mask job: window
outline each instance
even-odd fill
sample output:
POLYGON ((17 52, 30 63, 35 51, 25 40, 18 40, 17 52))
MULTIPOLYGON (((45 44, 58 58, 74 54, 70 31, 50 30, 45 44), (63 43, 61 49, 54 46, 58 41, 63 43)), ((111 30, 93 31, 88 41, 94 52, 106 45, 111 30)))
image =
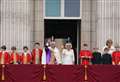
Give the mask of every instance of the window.
POLYGON ((61 3, 61 0, 46 0, 45 3, 45 16, 48 17, 56 17, 60 16, 61 6, 60 7, 61 3))
POLYGON ((64 8, 65 12, 64 10, 65 14, 65 17, 80 17, 80 0, 65 0, 65 10, 64 8))

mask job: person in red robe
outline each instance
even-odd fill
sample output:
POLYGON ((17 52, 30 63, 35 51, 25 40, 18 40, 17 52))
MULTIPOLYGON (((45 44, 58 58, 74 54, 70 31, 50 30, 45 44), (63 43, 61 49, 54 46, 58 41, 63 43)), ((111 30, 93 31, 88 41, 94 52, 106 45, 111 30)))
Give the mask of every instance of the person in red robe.
POLYGON ((118 45, 115 46, 116 50, 116 52, 115 50, 112 54, 112 64, 115 65, 120 65, 120 46, 118 45))
POLYGON ((41 64, 42 58, 42 49, 40 47, 40 43, 35 43, 34 47, 35 46, 36 47, 32 50, 32 54, 33 64, 41 64))
POLYGON ((10 63, 13 64, 19 64, 20 62, 20 56, 17 52, 16 49, 17 48, 13 46, 11 49, 12 53, 11 51, 10 58, 10 63))
POLYGON ((6 46, 4 44, 1 48, 0 57, 0 64, 9 64, 9 60, 10 56, 8 52, 6 50, 6 46))
POLYGON ((28 52, 28 48, 29 47, 25 46, 23 48, 24 51, 21 56, 20 59, 21 64, 31 64, 32 62, 32 57, 29 51, 28 52))
POLYGON ((86 44, 82 45, 84 46, 84 49, 80 51, 80 60, 82 65, 90 65, 91 63, 92 56, 92 52, 86 48, 89 46, 86 44))

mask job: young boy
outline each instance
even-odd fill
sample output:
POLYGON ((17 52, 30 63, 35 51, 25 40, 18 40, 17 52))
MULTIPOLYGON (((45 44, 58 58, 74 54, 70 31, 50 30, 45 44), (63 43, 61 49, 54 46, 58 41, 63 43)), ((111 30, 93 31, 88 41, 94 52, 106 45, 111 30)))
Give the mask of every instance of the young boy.
POLYGON ((12 53, 11 51, 10 58, 10 63, 13 64, 19 64, 20 62, 20 57, 16 50, 16 47, 13 46, 11 49, 12 53))
POLYGON ((84 49, 80 51, 80 56, 81 64, 84 65, 90 65, 91 63, 92 56, 92 52, 86 48, 88 48, 88 45, 87 44, 83 44, 84 49))
POLYGON ((28 50, 28 48, 29 47, 25 46, 23 48, 24 51, 21 56, 21 64, 31 64, 32 62, 32 57, 28 50))
POLYGON ((93 64, 101 64, 102 58, 101 59, 101 54, 98 50, 98 48, 94 48, 94 50, 92 54, 93 54, 92 63, 93 64))
POLYGON ((42 58, 42 49, 40 48, 40 44, 39 43, 35 43, 34 47, 35 45, 35 47, 32 51, 33 63, 36 64, 41 64, 42 58))
POLYGON ((104 50, 104 54, 102 56, 102 64, 112 64, 112 59, 111 54, 107 53, 109 52, 109 48, 106 47, 104 50))
POLYGON ((112 64, 115 65, 120 65, 120 46, 118 45, 115 46, 116 50, 116 52, 115 50, 112 54, 112 64))
POLYGON ((9 64, 9 60, 10 56, 8 52, 6 50, 6 46, 4 44, 1 48, 0 57, 0 64, 9 64))

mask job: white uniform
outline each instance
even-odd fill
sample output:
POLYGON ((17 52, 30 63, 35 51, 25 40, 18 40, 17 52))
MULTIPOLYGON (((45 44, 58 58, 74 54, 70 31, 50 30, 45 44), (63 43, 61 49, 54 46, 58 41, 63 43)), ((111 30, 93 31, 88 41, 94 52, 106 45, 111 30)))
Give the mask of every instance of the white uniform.
POLYGON ((74 53, 73 49, 69 50, 65 49, 63 49, 62 54, 62 64, 69 65, 73 65, 75 60, 74 57, 74 53))

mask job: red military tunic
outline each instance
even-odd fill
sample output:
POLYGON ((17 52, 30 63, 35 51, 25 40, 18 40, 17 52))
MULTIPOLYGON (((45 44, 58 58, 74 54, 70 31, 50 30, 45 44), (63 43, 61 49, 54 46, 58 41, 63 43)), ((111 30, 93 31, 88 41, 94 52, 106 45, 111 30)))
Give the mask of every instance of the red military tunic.
POLYGON ((10 56, 8 52, 4 51, 1 51, 0 54, 0 64, 9 64, 9 60, 10 56))
POLYGON ((120 51, 116 51, 112 53, 112 63, 116 65, 120 64, 120 51))
POLYGON ((20 62, 20 57, 18 53, 12 52, 10 56, 10 63, 17 64, 20 62))
POLYGON ((80 53, 80 58, 82 59, 81 64, 84 65, 90 65, 90 61, 88 60, 91 60, 92 56, 92 52, 88 50, 81 50, 80 53))
POLYGON ((20 60, 21 64, 30 64, 32 60, 32 55, 31 57, 30 53, 22 53, 21 58, 20 56, 20 60))
POLYGON ((37 49, 33 49, 32 51, 33 63, 36 64, 41 64, 42 56, 42 49, 38 49, 37 51, 37 49))

